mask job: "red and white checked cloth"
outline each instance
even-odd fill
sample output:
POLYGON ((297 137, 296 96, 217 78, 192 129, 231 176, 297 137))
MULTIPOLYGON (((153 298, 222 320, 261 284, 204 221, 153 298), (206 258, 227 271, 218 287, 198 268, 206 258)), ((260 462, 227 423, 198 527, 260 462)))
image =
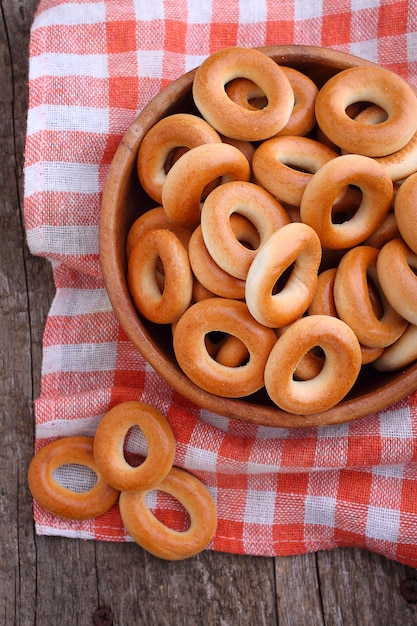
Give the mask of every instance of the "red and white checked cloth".
MULTIPOLYGON (((417 87, 417 8, 414 0, 282 0, 207 0, 41 0, 31 31, 28 122, 25 158, 25 220, 29 250, 52 261, 57 291, 45 327, 41 393, 36 402, 36 449, 52 438, 78 434, 93 435, 100 419, 115 403, 134 398, 154 405, 167 416, 177 439, 176 464, 196 474, 206 484, 217 502, 220 523, 210 550, 262 555, 288 555, 346 546, 359 546, 417 567, 417 393, 384 411, 345 425, 297 430, 257 427, 217 416, 186 403, 154 372, 127 339, 114 316, 105 291, 98 258, 98 228, 101 194, 112 157, 125 131, 145 104, 169 82, 196 66, 215 49, 234 45, 255 46, 293 43, 326 46, 356 54, 393 69, 417 87)), ((34 511, 37 533, 115 541, 128 541, 117 508, 91 522, 75 522, 54 518, 35 504, 34 511)), ((155 497, 150 506, 180 519, 173 502, 155 497)))

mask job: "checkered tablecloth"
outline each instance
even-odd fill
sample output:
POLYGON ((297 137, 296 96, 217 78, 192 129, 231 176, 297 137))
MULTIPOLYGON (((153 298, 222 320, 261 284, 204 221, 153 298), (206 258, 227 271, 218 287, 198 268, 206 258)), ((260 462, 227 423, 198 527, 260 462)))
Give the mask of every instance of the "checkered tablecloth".
MULTIPOLYGON (((178 396, 148 365, 124 334, 113 313, 103 283, 98 254, 98 226, 102 191, 114 152, 131 122, 148 101, 172 80, 196 66, 214 50, 233 45, 305 44, 331 47, 358 55, 391 68, 417 87, 417 2, 379 0, 280 0, 122 0, 41 0, 32 26, 30 45, 28 126, 25 156, 25 224, 30 252, 51 259, 57 292, 45 325, 41 393, 35 404, 36 449, 53 438, 77 434, 93 435, 99 421, 109 408, 124 400, 138 399, 156 406, 169 420, 177 441, 176 464, 199 476, 214 496, 218 509, 220 526, 208 549, 258 555, 290 555, 344 546, 360 546, 412 566, 417 566, 417 394, 382 412, 347 424, 320 428, 292 429, 259 427, 232 420, 199 409, 178 396)), ((94 521, 76 522, 55 518, 34 504, 34 517, 38 533, 114 541, 128 541, 117 507, 94 521)), ((151 505, 162 513, 175 505, 156 494, 151 505)))

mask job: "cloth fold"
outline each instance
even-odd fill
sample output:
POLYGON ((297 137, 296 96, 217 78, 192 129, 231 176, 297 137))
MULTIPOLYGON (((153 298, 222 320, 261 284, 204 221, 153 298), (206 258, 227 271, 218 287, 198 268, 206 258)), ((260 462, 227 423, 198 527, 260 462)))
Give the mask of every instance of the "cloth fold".
MULTIPOLYGON (((344 546, 363 547, 412 566, 417 566, 417 397, 416 393, 383 411, 346 424, 297 430, 256 426, 218 416, 188 403, 157 375, 125 335, 112 310, 104 286, 98 255, 98 230, 101 196, 111 160, 123 135, 141 109, 167 84, 196 65, 218 48, 237 45, 307 44, 331 47, 361 56, 395 71, 417 88, 417 10, 415 2, 384 0, 326 0, 270 2, 266 0, 178 0, 41 0, 32 26, 29 55, 29 103, 25 161, 25 225, 30 252, 51 260, 56 291, 44 331, 41 393, 35 404, 36 433, 35 450, 54 438, 77 434, 93 436, 98 422, 112 406, 125 400, 141 400, 158 408, 169 420, 178 443, 175 464, 192 472, 204 482, 216 500, 220 526, 208 549, 235 553, 265 555, 290 555, 344 546)), ((37 533, 113 541, 128 541, 117 507, 94 521, 76 522, 56 518, 34 503, 34 516, 37 533)), ((150 506, 162 513, 176 505, 155 492, 150 506)), ((130 443, 139 455, 147 453, 140 438, 130 443)))

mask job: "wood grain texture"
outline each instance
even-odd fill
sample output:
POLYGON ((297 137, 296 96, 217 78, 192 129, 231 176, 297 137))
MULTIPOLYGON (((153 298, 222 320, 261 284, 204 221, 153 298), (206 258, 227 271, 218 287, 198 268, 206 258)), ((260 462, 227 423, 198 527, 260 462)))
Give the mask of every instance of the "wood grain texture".
POLYGON ((31 500, 26 481, 27 468, 33 452, 33 401, 39 394, 42 336, 45 319, 54 295, 51 269, 47 261, 31 256, 25 244, 22 204, 22 173, 27 103, 27 50, 30 27, 37 2, 33 0, 1 0, 0 23, 0 182, 2 190, 0 264, 0 336, 1 346, 0 431, 2 436, 0 454, 0 623, 6 626, 93 626, 93 614, 100 607, 112 610, 114 626, 194 626, 201 623, 223 626, 303 626, 417 625, 417 605, 407 603, 399 592, 399 584, 406 578, 417 579, 417 572, 380 556, 356 548, 281 558, 250 557, 207 552, 182 562, 161 562, 133 544, 113 544, 34 535, 31 500))

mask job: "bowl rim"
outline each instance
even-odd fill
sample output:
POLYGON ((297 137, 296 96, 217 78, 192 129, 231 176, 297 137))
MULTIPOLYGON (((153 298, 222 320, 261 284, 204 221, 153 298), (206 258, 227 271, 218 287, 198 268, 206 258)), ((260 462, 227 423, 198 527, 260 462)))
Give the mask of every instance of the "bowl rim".
MULTIPOLYGON (((388 377, 387 382, 379 388, 356 397, 344 399, 335 406, 323 412, 309 415, 298 415, 284 411, 278 407, 249 403, 247 398, 232 399, 214 395, 200 388, 190 381, 176 363, 168 358, 164 351, 153 342, 143 325, 128 291, 125 274, 125 260, 117 256, 116 238, 125 236, 114 208, 126 192, 128 181, 120 175, 120 171, 127 168, 131 171, 135 164, 138 147, 145 133, 157 120, 166 115, 174 96, 178 99, 185 97, 190 90, 196 67, 171 82, 149 101, 127 129, 112 159, 103 189, 99 222, 99 258, 106 290, 115 315, 129 339, 155 371, 186 401, 219 415, 257 425, 285 428, 301 428, 333 425, 358 419, 383 410, 403 399, 417 388, 417 362, 388 377), (391 381, 392 377, 396 380, 393 388, 391 381), (249 416, 247 407, 252 407, 249 416)), ((359 66, 376 67, 376 63, 342 51, 314 46, 292 44, 288 45, 264 46, 257 48, 281 63, 289 65, 302 56, 304 64, 323 62, 332 70, 339 71, 344 67, 359 66)))

